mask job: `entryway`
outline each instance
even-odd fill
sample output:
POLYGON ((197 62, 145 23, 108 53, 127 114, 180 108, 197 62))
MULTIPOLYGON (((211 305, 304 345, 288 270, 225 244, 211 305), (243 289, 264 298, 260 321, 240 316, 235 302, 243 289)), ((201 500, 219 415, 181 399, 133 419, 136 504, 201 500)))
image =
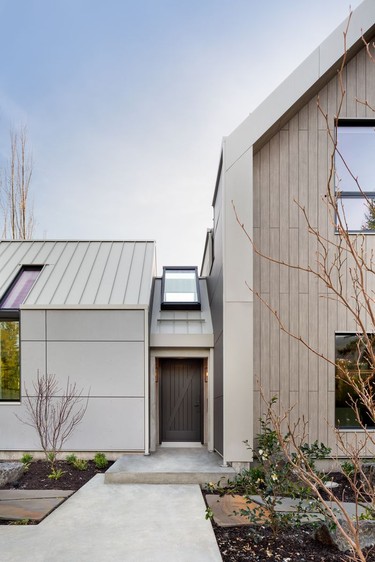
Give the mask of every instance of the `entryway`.
POLYGON ((160 359, 160 442, 203 442, 203 359, 181 358, 160 359))

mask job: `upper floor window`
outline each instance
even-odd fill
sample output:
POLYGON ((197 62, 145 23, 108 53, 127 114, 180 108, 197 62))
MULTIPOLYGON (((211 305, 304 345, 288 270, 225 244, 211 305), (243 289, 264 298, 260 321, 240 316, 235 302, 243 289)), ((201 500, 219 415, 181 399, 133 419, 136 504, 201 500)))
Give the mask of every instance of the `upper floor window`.
POLYGON ((196 267, 163 267, 161 306, 164 309, 191 309, 200 310, 201 306, 198 275, 196 267))
POLYGON ((335 156, 336 190, 338 197, 338 212, 345 230, 356 232, 368 232, 375 231, 375 174, 373 161, 375 154, 375 121, 367 119, 340 120, 337 127, 337 151, 335 156))

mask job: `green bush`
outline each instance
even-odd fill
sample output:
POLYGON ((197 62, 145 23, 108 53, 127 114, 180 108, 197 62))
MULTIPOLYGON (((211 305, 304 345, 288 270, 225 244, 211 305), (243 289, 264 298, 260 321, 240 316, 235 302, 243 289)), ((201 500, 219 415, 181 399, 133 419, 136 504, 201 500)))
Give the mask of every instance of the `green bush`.
POLYGON ((83 471, 87 469, 88 465, 88 461, 83 459, 76 459, 72 464, 72 465, 75 469, 83 471))
POLYGON ((74 463, 78 460, 76 455, 73 453, 68 455, 67 454, 66 460, 69 464, 74 465, 74 463))
POLYGON ((107 467, 108 463, 108 461, 104 453, 99 452, 95 454, 94 459, 94 463, 97 469, 103 469, 107 467))
POLYGON ((32 461, 34 456, 29 453, 24 453, 21 458, 21 462, 25 465, 29 465, 32 461))

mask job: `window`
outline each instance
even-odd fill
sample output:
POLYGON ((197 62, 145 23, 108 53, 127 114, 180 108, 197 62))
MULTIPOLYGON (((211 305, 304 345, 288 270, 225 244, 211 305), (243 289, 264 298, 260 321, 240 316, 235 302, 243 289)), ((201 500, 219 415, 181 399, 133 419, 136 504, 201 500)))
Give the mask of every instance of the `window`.
POLYGON ((347 226, 347 231, 358 232, 368 232, 375 231, 375 177, 373 160, 375 153, 375 120, 340 120, 337 129, 337 147, 342 157, 337 152, 335 156, 336 188, 338 196, 338 212, 343 225, 347 226))
POLYGON ((200 310, 201 306, 200 301, 199 283, 196 267, 183 267, 175 268, 163 267, 162 289, 161 304, 162 309, 193 309, 200 310))
POLYGON ((23 267, 20 271, 0 302, 0 309, 19 309, 21 304, 23 303, 41 270, 41 267, 23 267))
MULTIPOLYGON (((352 409, 351 404, 357 397, 355 390, 343 379, 342 372, 347 373, 347 375, 355 381, 360 379, 367 380, 372 384, 372 380, 374 375, 374 370, 369 363, 364 344, 363 344, 357 334, 336 334, 336 355, 335 406, 335 418, 337 427, 346 428, 358 428, 360 425, 352 409)), ((358 402, 360 418, 363 424, 371 427, 375 427, 375 425, 365 407, 358 402)), ((371 336, 373 339, 373 344, 375 349, 375 336, 371 336)))
POLYGON ((0 401, 20 401, 20 373, 19 350, 19 321, 12 319, 0 319, 0 401))
POLYGON ((24 266, 19 272, 0 302, 0 401, 6 401, 8 402, 20 400, 20 362, 19 329, 19 308, 25 300, 41 270, 41 266, 24 266))

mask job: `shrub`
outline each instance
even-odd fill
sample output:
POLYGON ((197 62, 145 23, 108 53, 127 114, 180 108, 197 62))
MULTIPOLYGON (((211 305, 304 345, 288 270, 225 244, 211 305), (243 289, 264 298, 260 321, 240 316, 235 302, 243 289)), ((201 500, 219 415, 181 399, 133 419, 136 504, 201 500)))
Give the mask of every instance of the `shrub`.
POLYGON ((95 454, 94 459, 94 463, 97 469, 103 469, 107 467, 108 463, 108 461, 104 453, 100 452, 99 452, 95 454))

